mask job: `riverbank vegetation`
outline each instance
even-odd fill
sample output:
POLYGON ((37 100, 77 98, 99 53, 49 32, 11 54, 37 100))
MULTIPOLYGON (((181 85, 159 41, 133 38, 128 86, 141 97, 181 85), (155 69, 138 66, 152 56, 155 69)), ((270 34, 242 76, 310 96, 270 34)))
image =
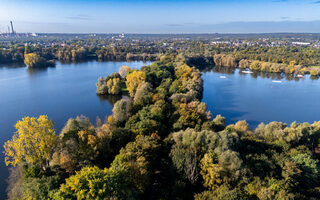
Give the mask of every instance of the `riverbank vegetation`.
MULTIPOLYGON (((221 41, 213 36, 205 35, 195 37, 182 35, 173 37, 157 36, 143 36, 135 35, 128 38, 115 36, 103 38, 102 36, 95 38, 86 37, 80 38, 72 38, 61 40, 61 37, 46 38, 39 38, 36 42, 30 38, 29 40, 18 40, 7 43, 0 43, 0 63, 11 63, 18 62, 23 63, 27 54, 34 53, 46 61, 56 60, 62 62, 79 62, 91 60, 106 61, 129 61, 133 60, 154 61, 158 61, 162 55, 169 54, 182 55, 187 59, 187 63, 191 66, 197 65, 200 69, 210 66, 243 67, 246 62, 240 62, 245 61, 256 64, 250 67, 256 71, 262 71, 288 73, 311 74, 314 76, 318 76, 320 72, 316 66, 320 65, 320 52, 316 38, 310 38, 309 34, 304 36, 308 42, 313 42, 314 46, 298 46, 294 45, 295 35, 293 34, 291 39, 287 36, 282 36, 278 38, 263 36, 263 39, 253 35, 249 37, 245 37, 241 35, 225 36, 225 40, 221 41)), ((299 35, 297 39, 304 38, 299 35)))
POLYGON ((320 192, 320 169, 319 156, 320 122, 308 123, 293 123, 289 125, 280 122, 262 123, 253 131, 244 120, 227 126, 224 117, 211 115, 207 110, 206 104, 201 102, 203 86, 200 72, 197 68, 187 65, 185 58, 178 55, 161 56, 160 61, 136 71, 125 66, 118 72, 98 81, 97 90, 110 94, 125 90, 129 92, 130 97, 121 99, 115 103, 112 113, 104 122, 99 117, 94 125, 85 115, 69 119, 59 134, 53 127, 53 122, 46 116, 24 118, 16 124, 17 133, 4 145, 6 164, 12 166, 9 180, 8 199, 197 199, 224 199, 228 200, 249 199, 318 199, 320 192))
POLYGON ((36 53, 28 53, 24 55, 24 62, 30 70, 30 68, 41 68, 53 66, 55 65, 55 61, 53 60, 47 60, 36 53))
POLYGON ((306 67, 299 65, 296 64, 296 61, 292 61, 288 64, 280 63, 276 63, 263 61, 255 60, 242 59, 239 61, 236 60, 235 56, 234 56, 230 54, 229 55, 223 54, 216 54, 214 57, 214 61, 215 65, 221 67, 225 67, 245 69, 249 69, 253 71, 260 72, 280 73, 289 74, 300 75, 309 74, 312 76, 319 76, 320 74, 320 69, 316 67, 310 66, 312 67, 306 67))

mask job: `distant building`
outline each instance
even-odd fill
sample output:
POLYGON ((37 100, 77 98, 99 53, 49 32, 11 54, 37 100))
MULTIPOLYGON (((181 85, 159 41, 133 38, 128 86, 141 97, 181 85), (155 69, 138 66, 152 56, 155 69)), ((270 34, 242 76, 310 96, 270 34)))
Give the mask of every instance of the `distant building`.
POLYGON ((292 42, 293 45, 302 46, 308 46, 312 43, 304 42, 292 42))

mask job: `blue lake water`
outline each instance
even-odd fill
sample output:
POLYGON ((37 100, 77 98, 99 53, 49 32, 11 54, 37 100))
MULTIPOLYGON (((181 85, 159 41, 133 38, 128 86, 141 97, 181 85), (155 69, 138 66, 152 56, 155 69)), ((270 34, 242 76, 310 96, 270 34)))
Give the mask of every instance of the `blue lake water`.
POLYGON ((277 74, 266 75, 261 73, 261 75, 251 74, 244 74, 235 69, 233 72, 226 73, 216 72, 204 72, 202 76, 204 84, 203 102, 207 103, 208 109, 212 112, 213 116, 220 114, 226 118, 228 124, 241 120, 245 120, 250 124, 251 128, 255 128, 261 122, 267 123, 273 121, 281 121, 289 124, 294 121, 301 122, 312 122, 320 120, 320 80, 312 80, 308 75, 303 78, 297 78, 290 80, 285 76, 277 74))
MULTIPOLYGON (((99 62, 94 61, 85 63, 69 64, 57 63, 56 67, 40 70, 29 71, 26 67, 0 66, 0 138, 1 152, 3 143, 11 138, 15 130, 13 126, 19 120, 25 116, 38 116, 46 113, 55 123, 55 128, 59 132, 68 119, 82 114, 89 117, 93 123, 98 115, 102 120, 107 115, 111 115, 112 105, 118 97, 101 98, 96 95, 96 88, 95 84, 99 76, 106 76, 117 71, 123 65, 127 65, 134 69, 151 63, 135 62, 99 62)), ((268 76, 262 74, 258 76, 254 74, 243 74, 236 70, 229 70, 224 73, 215 71, 201 73, 204 81, 204 92, 202 101, 206 103, 213 115, 220 114, 227 118, 227 123, 233 123, 239 120, 247 120, 253 128, 262 122, 279 121, 289 123, 293 121, 304 122, 311 122, 320 120, 320 80, 312 80, 308 77, 301 79, 289 80, 285 77, 275 74, 268 76), (279 82, 271 82, 275 79, 279 82)), ((4 154, 0 155, 0 200, 5 198, 6 179, 8 175, 8 170, 4 163, 4 154)))

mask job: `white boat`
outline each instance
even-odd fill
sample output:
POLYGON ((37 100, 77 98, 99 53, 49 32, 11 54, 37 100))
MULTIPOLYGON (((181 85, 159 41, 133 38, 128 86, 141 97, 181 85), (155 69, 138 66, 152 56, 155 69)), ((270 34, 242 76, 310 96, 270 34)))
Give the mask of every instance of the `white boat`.
POLYGON ((220 76, 220 78, 225 79, 227 77, 225 76, 220 76))
POLYGON ((296 75, 297 78, 304 78, 304 76, 300 74, 296 75))
POLYGON ((254 73, 251 71, 242 71, 242 73, 250 74, 254 73))
POLYGON ((283 81, 274 80, 271 82, 277 83, 281 83, 283 81))

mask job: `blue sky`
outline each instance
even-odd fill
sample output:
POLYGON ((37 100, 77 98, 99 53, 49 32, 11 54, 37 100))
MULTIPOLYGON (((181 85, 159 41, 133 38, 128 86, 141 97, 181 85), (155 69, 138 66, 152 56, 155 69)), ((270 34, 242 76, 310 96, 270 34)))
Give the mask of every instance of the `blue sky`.
POLYGON ((241 33, 282 32, 320 32, 320 1, 314 0, 210 0, 135 0, 64 0, 0 0, 0 31, 5 32, 10 20, 14 21, 16 31, 21 32, 73 33, 117 33, 121 32, 130 33, 241 33))

